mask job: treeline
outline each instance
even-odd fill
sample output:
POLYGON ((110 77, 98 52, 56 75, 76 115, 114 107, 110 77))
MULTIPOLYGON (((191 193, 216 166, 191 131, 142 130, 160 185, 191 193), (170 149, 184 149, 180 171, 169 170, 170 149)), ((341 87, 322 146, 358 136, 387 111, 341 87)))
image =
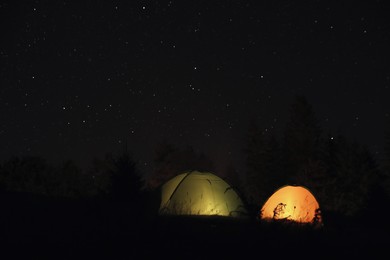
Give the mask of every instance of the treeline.
MULTIPOLYGON (((322 129, 310 103, 303 96, 295 98, 290 108, 289 120, 283 130, 278 133, 261 127, 255 122, 249 127, 246 137, 246 172, 237 173, 233 165, 229 165, 223 177, 242 194, 254 214, 274 191, 284 185, 289 184, 303 185, 310 189, 319 201, 322 210, 346 216, 354 216, 363 212, 381 212, 383 205, 389 201, 390 150, 390 131, 386 137, 384 160, 378 161, 364 145, 349 139, 341 133, 326 132, 322 129)), ((149 195, 155 193, 164 182, 176 175, 188 170, 211 171, 217 174, 212 160, 206 155, 196 151, 191 147, 179 148, 167 142, 156 145, 154 153, 154 171, 147 175, 139 171, 138 163, 127 149, 118 154, 108 154, 103 158, 95 158, 87 170, 83 170, 72 161, 66 161, 58 165, 50 164, 42 157, 14 157, 0 163, 0 192, 21 192, 59 198, 110 198, 116 201, 136 201, 140 204, 152 202, 149 195)))
POLYGON ((371 213, 378 214, 383 211, 382 207, 389 202, 389 183, 390 139, 388 135, 386 139, 386 155, 384 160, 378 161, 365 145, 359 143, 340 133, 325 132, 320 125, 311 105, 304 96, 297 96, 293 101, 289 113, 289 120, 281 134, 269 130, 265 131, 254 123, 248 131, 246 148, 247 164, 246 181, 243 186, 247 196, 254 208, 258 208, 277 188, 287 184, 305 186, 310 189, 319 201, 322 211, 329 212, 343 216, 355 216, 359 214, 371 213))
POLYGON ((57 165, 47 162, 44 158, 35 156, 17 157, 13 157, 3 162, 0 166, 0 190, 4 192, 19 192, 35 194, 51 197, 77 199, 77 198, 108 197, 119 199, 124 199, 136 196, 142 191, 142 183, 141 176, 136 163, 129 151, 125 150, 121 153, 116 155, 108 153, 104 158, 95 158, 92 162, 91 166, 86 170, 82 170, 75 162, 69 160, 57 165))

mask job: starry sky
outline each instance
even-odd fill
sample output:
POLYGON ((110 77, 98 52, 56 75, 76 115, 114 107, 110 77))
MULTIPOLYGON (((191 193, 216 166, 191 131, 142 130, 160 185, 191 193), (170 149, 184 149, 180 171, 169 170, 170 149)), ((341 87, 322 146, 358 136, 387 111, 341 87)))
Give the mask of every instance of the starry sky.
POLYGON ((240 171, 243 166, 243 148, 250 120, 255 120, 262 129, 282 130, 288 117, 289 106, 297 94, 306 96, 324 130, 340 131, 368 146, 378 156, 382 154, 386 123, 390 117, 390 64, 389 59, 390 33, 389 10, 384 1, 239 1, 150 1, 48 1, 31 1, 1 1, 0 6, 1 32, 0 53, 0 159, 6 159, 12 156, 39 155, 54 161, 71 159, 86 165, 92 157, 120 151, 126 143, 144 172, 151 171, 154 149, 158 142, 167 141, 181 147, 189 145, 211 157, 221 170, 232 161, 240 171))

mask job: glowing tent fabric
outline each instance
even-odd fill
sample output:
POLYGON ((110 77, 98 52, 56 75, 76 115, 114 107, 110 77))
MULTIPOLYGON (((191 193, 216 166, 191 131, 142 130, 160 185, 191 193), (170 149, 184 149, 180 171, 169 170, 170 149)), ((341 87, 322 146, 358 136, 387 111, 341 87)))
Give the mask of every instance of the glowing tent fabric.
POLYGON ((300 186, 292 186, 288 185, 279 189, 266 201, 261 210, 261 219, 270 220, 270 219, 279 220, 290 220, 301 223, 308 223, 321 222, 320 209, 319 204, 316 199, 313 195, 307 188, 300 186))
POLYGON ((242 217, 247 215, 247 211, 242 200, 234 189, 226 182, 221 178, 211 173, 207 172, 192 171, 177 175, 162 186, 161 195, 161 202, 159 211, 160 215, 211 215, 237 217, 242 217))

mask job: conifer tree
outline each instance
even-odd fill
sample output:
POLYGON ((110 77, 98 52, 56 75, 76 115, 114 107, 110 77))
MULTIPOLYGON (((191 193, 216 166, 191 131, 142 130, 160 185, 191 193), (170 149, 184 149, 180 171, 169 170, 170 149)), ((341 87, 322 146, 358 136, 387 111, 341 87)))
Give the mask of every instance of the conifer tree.
POLYGON ((302 184, 302 180, 312 177, 306 175, 314 171, 307 169, 320 164, 318 161, 320 157, 321 145, 321 137, 322 131, 317 118, 313 110, 312 106, 304 96, 296 96, 290 108, 290 117, 284 131, 283 142, 282 147, 284 170, 289 177, 289 182, 292 184, 302 184))

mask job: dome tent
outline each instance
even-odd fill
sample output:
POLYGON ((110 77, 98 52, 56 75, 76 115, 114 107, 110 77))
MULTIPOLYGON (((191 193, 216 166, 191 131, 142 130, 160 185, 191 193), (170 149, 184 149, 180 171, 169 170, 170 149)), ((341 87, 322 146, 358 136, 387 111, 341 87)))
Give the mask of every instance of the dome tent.
POLYGON ((261 219, 266 220, 289 220, 300 223, 317 223, 321 222, 320 208, 319 204, 313 194, 306 188, 302 186, 297 186, 287 185, 282 187, 277 190, 270 196, 261 209, 260 215, 261 219))
POLYGON ((235 217, 242 217, 247 215, 247 211, 242 200, 236 191, 225 181, 221 178, 209 172, 190 171, 178 175, 166 182, 161 188, 161 202, 159 212, 160 215, 211 215, 235 217))

